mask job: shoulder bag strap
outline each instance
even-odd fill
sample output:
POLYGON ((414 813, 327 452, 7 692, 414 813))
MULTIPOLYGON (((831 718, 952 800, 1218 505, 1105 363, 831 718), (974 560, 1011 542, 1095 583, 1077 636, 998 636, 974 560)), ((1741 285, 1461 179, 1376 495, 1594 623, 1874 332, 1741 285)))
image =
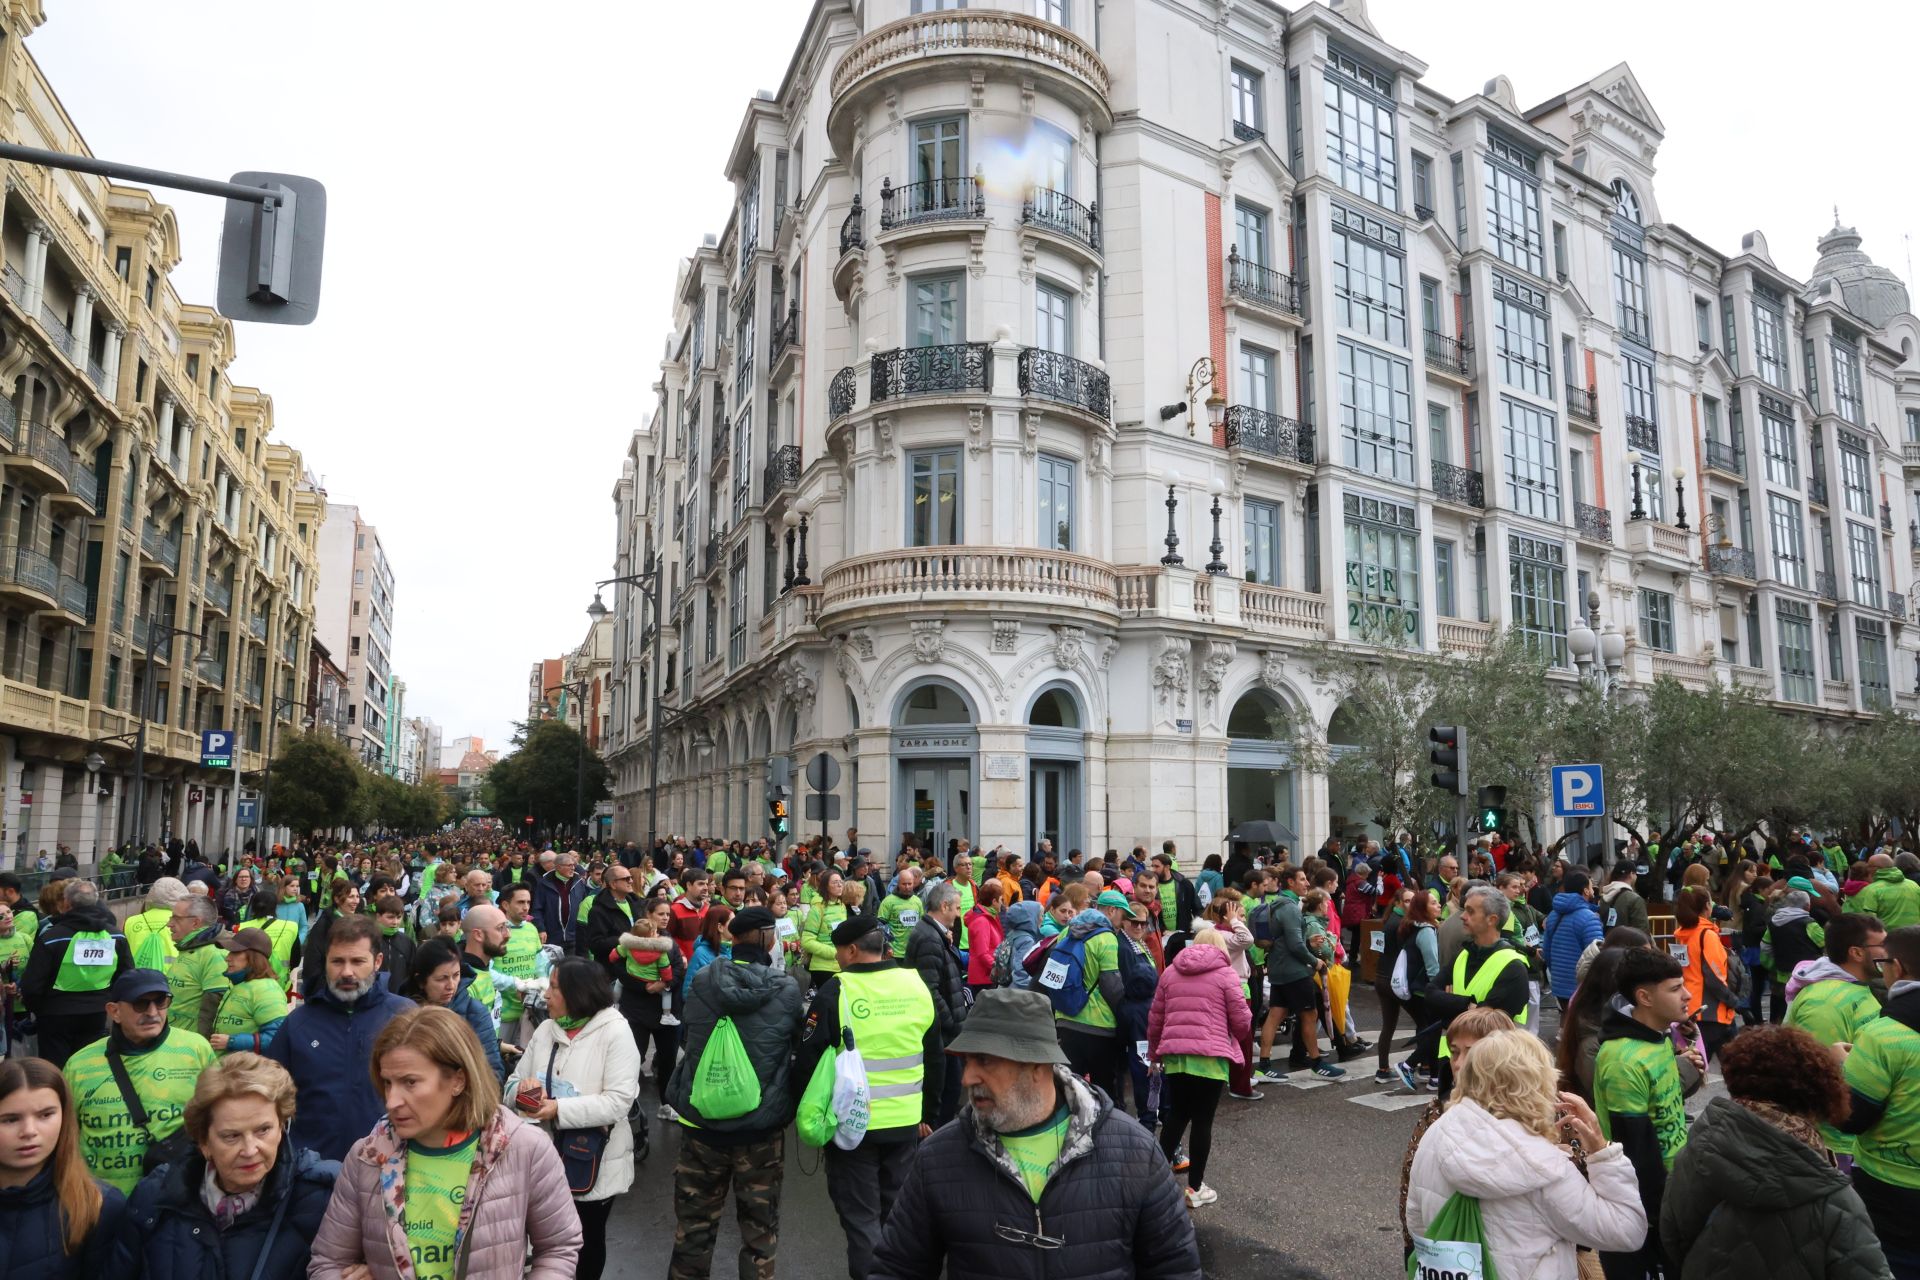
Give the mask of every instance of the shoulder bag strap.
MULTIPOLYGON (((290 1167, 288 1173, 288 1185, 276 1209, 251 1275, 251 1280, 261 1280, 270 1255, 272 1246, 282 1225, 293 1194, 292 1182, 297 1173, 290 1167)), ((291 1145, 283 1148, 283 1156, 292 1156, 291 1145)))
POLYGON ((115 1049, 109 1047, 105 1052, 105 1057, 135 1126, 147 1133, 148 1139, 152 1142, 152 1135, 149 1128, 150 1118, 126 1071, 122 1057, 115 1049))

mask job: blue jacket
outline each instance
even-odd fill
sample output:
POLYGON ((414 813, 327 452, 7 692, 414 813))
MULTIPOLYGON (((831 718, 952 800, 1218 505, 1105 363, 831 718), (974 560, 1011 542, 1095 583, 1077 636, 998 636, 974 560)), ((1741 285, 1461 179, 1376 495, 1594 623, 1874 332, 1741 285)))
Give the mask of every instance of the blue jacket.
POLYGON ((279 1034, 269 1043, 263 1055, 287 1067, 297 1086, 297 1108, 290 1135, 295 1146, 312 1150, 325 1160, 342 1160, 354 1142, 367 1135, 385 1114, 384 1103, 375 1090, 368 1070, 373 1042, 387 1022, 413 1007, 413 1003, 386 990, 384 974, 376 974, 375 987, 350 1007, 341 1003, 324 985, 288 1016, 279 1034))
POLYGON ((259 1280, 299 1280, 307 1274, 311 1243, 325 1215, 340 1165, 283 1143, 266 1192, 252 1210, 238 1217, 227 1231, 219 1231, 200 1193, 207 1162, 196 1152, 177 1164, 163 1166, 141 1180, 130 1199, 123 1228, 116 1235, 110 1274, 117 1280, 251 1280, 270 1232, 273 1240, 259 1280), (283 1202, 286 1209, 276 1231, 273 1221, 283 1202))
POLYGON ((1542 926, 1542 936, 1554 995, 1561 999, 1571 999, 1577 986, 1577 965, 1580 956, 1590 944, 1601 939, 1604 931, 1600 918, 1592 903, 1579 894, 1561 892, 1554 895, 1552 909, 1542 926))
POLYGON ((556 875, 543 874, 534 880, 531 918, 538 928, 546 934, 548 943, 562 946, 571 952, 579 928, 578 909, 581 903, 595 891, 587 877, 576 870, 575 875, 563 883, 556 875))
POLYGON ((99 1182, 103 1199, 100 1222, 79 1253, 68 1257, 64 1250, 64 1221, 53 1185, 51 1160, 33 1179, 18 1188, 0 1189, 0 1275, 12 1280, 93 1280, 109 1274, 106 1265, 126 1214, 126 1197, 115 1187, 99 1182))

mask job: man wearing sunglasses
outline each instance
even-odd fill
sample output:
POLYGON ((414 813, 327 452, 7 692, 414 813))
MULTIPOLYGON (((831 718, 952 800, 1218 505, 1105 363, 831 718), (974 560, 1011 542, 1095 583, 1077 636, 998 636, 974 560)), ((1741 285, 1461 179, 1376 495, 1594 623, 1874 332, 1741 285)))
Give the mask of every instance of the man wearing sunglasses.
POLYGON ((207 1040, 189 1029, 169 1026, 170 991, 165 975, 154 969, 129 969, 114 980, 107 994, 106 1015, 112 1027, 107 1037, 77 1050, 65 1065, 65 1076, 74 1096, 82 1153, 93 1175, 129 1194, 141 1178, 150 1148, 163 1146, 181 1129, 185 1105, 191 1100, 199 1075, 217 1059, 207 1040))

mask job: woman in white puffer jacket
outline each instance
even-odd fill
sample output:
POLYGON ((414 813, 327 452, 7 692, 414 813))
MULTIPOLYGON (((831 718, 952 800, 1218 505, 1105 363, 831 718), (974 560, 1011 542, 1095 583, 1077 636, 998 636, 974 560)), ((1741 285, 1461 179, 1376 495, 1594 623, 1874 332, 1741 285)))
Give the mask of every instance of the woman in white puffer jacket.
POLYGON ((1455 1099, 1422 1139, 1413 1160, 1407 1205, 1409 1228, 1420 1237, 1455 1192, 1479 1198, 1491 1269, 1500 1276, 1541 1280, 1578 1280, 1576 1245, 1617 1253, 1640 1248, 1648 1228, 1635 1174, 1618 1143, 1605 1143, 1591 1109, 1576 1095, 1555 1092, 1556 1074, 1549 1050, 1531 1033, 1517 1030, 1488 1034, 1456 1067, 1455 1099), (1561 1141, 1578 1138, 1585 1155, 1585 1177, 1561 1141))

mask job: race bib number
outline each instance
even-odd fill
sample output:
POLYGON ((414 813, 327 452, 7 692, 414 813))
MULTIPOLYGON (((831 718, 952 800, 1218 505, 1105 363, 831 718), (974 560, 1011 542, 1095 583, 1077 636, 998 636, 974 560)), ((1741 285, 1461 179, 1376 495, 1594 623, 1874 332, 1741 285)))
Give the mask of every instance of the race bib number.
POLYGON ((1609 928, 1615 927, 1618 923, 1618 908, 1610 908, 1608 912, 1607 924, 1609 928))
POLYGON ((1470 1242, 1430 1240, 1415 1235, 1415 1280, 1484 1280, 1482 1245, 1470 1242))
POLYGON ((1528 946, 1538 947, 1541 943, 1542 939, 1541 931, 1537 925, 1527 925, 1524 931, 1524 939, 1528 946))
POLYGON ((910 929, 917 925, 920 918, 919 913, 913 910, 902 910, 898 917, 901 928, 910 929))
POLYGON ((1046 963, 1038 980, 1041 986, 1049 990, 1059 991, 1064 988, 1070 971, 1068 965, 1060 958, 1051 958, 1046 963))
POLYGON ((1371 936, 1369 944, 1371 951, 1375 953, 1384 953, 1386 938, 1385 929, 1374 931, 1371 936))
POLYGON ((776 932, 778 937, 784 940, 797 934, 797 927, 791 917, 781 917, 776 920, 776 932))
POLYGON ((73 963, 79 966, 97 967, 114 964, 114 948, 110 940, 74 940, 70 945, 73 963))
POLYGON ((1149 1057, 1149 1042, 1146 1040, 1140 1040, 1136 1042, 1136 1052, 1137 1058, 1144 1063, 1149 1057))
POLYGON ((1690 964, 1690 952, 1687 945, 1675 943, 1670 945, 1670 955, 1685 967, 1690 964))

